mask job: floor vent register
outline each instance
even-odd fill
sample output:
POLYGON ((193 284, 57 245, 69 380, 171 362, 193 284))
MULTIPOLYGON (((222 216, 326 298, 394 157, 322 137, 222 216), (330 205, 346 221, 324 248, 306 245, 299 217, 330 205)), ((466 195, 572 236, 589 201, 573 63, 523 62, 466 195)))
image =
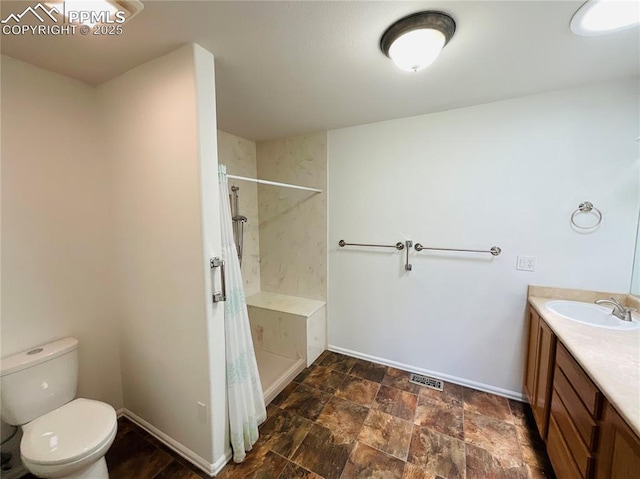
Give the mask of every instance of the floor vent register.
POLYGON ((434 378, 418 374, 412 373, 410 377, 409 382, 430 388, 439 391, 443 391, 443 387, 444 381, 434 378))

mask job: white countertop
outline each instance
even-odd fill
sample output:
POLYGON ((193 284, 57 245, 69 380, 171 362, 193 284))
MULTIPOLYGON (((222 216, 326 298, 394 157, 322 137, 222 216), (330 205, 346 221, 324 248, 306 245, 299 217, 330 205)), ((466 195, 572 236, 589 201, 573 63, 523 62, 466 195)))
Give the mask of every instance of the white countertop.
POLYGON ((575 322, 553 313, 545 308, 545 304, 554 299, 544 297, 530 296, 528 299, 531 304, 606 397, 634 431, 640 436, 640 330, 627 331, 604 329, 575 322))

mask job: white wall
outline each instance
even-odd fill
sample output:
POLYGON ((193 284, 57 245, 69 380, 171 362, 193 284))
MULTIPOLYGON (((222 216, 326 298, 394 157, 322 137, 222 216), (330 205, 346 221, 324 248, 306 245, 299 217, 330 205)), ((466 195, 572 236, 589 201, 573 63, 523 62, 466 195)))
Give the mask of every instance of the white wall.
POLYGON ((202 224, 204 288, 207 330, 210 402, 209 417, 211 425, 213 462, 210 472, 218 472, 231 457, 228 420, 226 381, 226 360, 224 326, 224 305, 214 305, 211 299, 212 292, 220 287, 220 272, 216 273, 216 280, 211 274, 209 259, 222 253, 222 241, 220 211, 220 192, 218 178, 217 126, 214 58, 212 54, 197 45, 193 45, 194 49, 198 122, 198 133, 201 219, 202 224))
POLYGON ((222 454, 224 433, 224 387, 224 338, 222 326, 222 306, 211 306, 211 283, 209 257, 220 250, 219 218, 217 210, 217 164, 213 56, 196 46, 189 45, 143 65, 99 87, 101 110, 108 123, 109 153, 115 167, 115 228, 119 297, 122 304, 120 345, 125 408, 189 450, 199 464, 211 464, 222 454), (198 408, 197 402, 207 405, 207 414, 198 408))
POLYGON ((329 345, 357 354, 372 356, 514 396, 521 394, 525 326, 524 317, 527 284, 626 292, 629 288, 639 202, 638 131, 638 79, 520 98, 452 111, 330 131, 328 138, 329 196, 329 345), (408 239, 431 246, 487 249, 495 244, 503 248, 502 255, 411 253, 413 272, 403 272, 403 253, 336 247, 341 238, 353 242, 394 243, 408 239), (580 234, 569 228, 569 217, 581 201, 592 201, 605 215, 600 229, 590 234, 580 234), (515 271, 517 255, 536 256, 536 272, 515 271))
POLYGON ((2 297, 1 345, 3 357, 68 335, 79 339, 79 395, 105 401, 117 408, 122 407, 117 325, 113 289, 113 245, 110 183, 112 172, 102 146, 105 142, 95 89, 76 81, 2 55, 1 88, 2 118, 2 297))

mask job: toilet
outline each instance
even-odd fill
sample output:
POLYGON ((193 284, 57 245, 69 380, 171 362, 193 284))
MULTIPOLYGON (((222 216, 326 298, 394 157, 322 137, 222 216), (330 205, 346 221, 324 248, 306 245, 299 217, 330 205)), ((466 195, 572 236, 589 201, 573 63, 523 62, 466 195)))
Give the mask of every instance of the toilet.
POLYGON ((4 422, 16 426, 22 426, 23 435, 20 446, 21 457, 25 466, 33 475, 43 478, 82 479, 108 479, 108 472, 104 456, 114 440, 117 430, 116 412, 111 406, 103 402, 81 398, 75 399, 78 371, 78 340, 68 337, 0 360, 1 402, 0 416, 4 422))

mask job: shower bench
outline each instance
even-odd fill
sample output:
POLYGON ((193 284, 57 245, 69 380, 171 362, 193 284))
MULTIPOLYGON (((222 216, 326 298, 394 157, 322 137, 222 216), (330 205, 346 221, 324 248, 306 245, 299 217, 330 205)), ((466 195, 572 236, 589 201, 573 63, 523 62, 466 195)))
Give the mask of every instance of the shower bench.
POLYGON ((254 347, 265 399, 267 404, 306 367, 311 365, 326 348, 326 303, 322 301, 268 292, 260 292, 246 298, 254 347))

